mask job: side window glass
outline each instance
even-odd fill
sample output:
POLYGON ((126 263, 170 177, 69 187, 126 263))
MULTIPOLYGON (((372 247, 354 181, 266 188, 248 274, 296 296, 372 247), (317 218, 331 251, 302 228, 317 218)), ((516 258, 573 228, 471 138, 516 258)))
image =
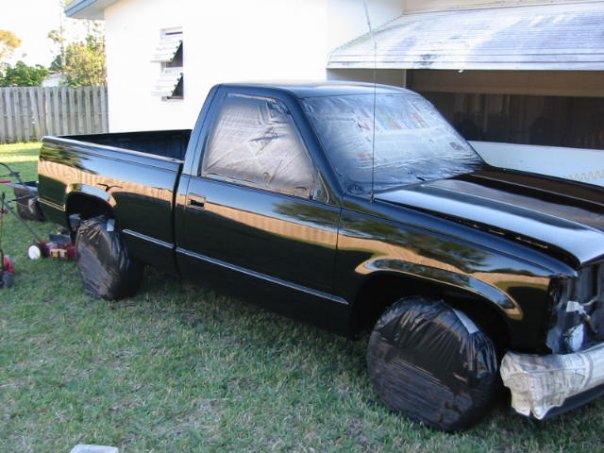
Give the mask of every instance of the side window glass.
POLYGON ((204 154, 201 172, 204 177, 226 180, 241 184, 292 195, 308 198, 314 197, 317 192, 317 180, 314 169, 291 117, 285 105, 279 101, 263 98, 230 94, 223 101, 220 112, 204 154))

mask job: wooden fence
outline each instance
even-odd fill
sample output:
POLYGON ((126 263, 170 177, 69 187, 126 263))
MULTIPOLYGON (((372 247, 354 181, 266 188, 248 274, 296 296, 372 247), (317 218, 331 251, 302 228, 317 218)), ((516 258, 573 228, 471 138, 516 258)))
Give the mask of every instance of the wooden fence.
POLYGON ((66 135, 92 133, 108 132, 107 98, 106 87, 88 87, 76 88, 56 87, 50 88, 34 87, 0 88, 0 143, 6 143, 25 142, 39 139, 46 135, 66 135))

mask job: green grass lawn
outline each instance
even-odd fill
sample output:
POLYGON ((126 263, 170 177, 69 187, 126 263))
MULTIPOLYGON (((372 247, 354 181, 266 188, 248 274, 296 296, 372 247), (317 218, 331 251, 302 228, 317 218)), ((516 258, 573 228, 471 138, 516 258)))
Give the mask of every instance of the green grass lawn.
MULTIPOLYGON (((377 401, 364 368, 367 338, 354 342, 267 312, 254 306, 184 283, 155 271, 148 271, 141 292, 132 299, 113 303, 89 297, 82 291, 75 263, 49 260, 29 261, 24 256, 31 237, 13 218, 5 218, 4 250, 15 259, 18 273, 14 288, 0 291, 0 452, 68 452, 77 442, 118 446, 124 452, 259 451, 312 451, 515 452, 604 451, 604 401, 597 402, 563 417, 539 423, 512 414, 508 408, 497 408, 477 427, 463 434, 446 435, 393 414, 377 401)), ((0 161, 12 164, 28 179, 35 179, 38 144, 0 146, 0 161)), ((49 224, 30 223, 43 236, 55 229, 49 224)))

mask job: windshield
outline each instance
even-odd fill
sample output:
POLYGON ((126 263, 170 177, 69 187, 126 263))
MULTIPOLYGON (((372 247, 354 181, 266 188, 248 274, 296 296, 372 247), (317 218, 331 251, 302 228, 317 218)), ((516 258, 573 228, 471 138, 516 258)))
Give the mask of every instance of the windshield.
POLYGON ((482 165, 482 160, 471 147, 449 124, 430 103, 412 92, 397 94, 375 94, 375 120, 374 115, 374 94, 368 94, 303 98, 303 106, 325 150, 327 156, 345 190, 357 194, 370 194, 373 179, 375 192, 400 186, 449 177, 471 172, 482 165), (375 138, 373 131, 375 122, 375 138))

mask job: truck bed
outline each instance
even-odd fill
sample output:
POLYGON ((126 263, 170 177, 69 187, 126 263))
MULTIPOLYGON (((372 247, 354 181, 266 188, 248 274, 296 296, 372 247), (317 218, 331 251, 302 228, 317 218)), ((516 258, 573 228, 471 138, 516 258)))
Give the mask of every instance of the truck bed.
POLYGON ((184 158, 191 133, 191 130, 167 130, 163 131, 151 131, 97 134, 62 136, 61 138, 96 144, 111 147, 151 154, 158 156, 180 160, 184 160, 184 158))
POLYGON ((101 212, 113 209, 119 219, 119 227, 130 250, 148 262, 163 268, 173 261, 172 248, 174 237, 172 220, 175 188, 182 168, 190 130, 176 130, 51 137, 45 137, 40 155, 39 176, 40 204, 43 212, 50 221, 67 226, 70 210, 77 209, 83 219, 92 216, 92 212, 101 204, 101 212))

